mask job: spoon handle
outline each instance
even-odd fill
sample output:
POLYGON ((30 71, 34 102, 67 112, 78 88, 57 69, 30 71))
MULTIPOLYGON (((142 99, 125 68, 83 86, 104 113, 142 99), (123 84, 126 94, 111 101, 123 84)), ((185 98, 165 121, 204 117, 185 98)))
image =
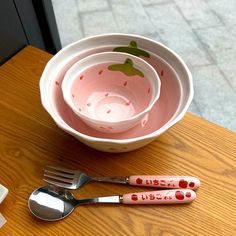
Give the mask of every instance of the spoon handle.
POLYGON ((145 192, 134 193, 130 193, 122 195, 112 196, 100 197, 88 199, 78 200, 78 205, 84 204, 99 203, 113 203, 134 204, 170 204, 189 203, 195 200, 196 196, 196 194, 193 190, 187 189, 170 189, 166 190, 162 190, 145 192))
POLYGON ((145 186, 161 188, 166 188, 170 189, 170 188, 174 189, 178 188, 197 189, 200 185, 200 180, 195 177, 189 176, 168 176, 148 175, 134 175, 129 177, 128 182, 130 185, 145 186))
POLYGON ((132 193, 124 194, 122 197, 122 203, 127 204, 174 204, 185 203, 189 203, 195 200, 197 194, 193 191, 188 189, 172 189, 170 190, 163 190, 146 192, 132 193))

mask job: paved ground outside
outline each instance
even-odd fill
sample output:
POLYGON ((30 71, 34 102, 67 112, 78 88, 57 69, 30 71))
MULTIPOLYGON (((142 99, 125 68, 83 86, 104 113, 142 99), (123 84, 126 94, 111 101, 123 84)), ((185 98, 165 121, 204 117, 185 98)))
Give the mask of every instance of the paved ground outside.
POLYGON ((87 36, 104 33, 118 32, 125 33, 132 33, 142 35, 160 41, 174 50, 184 59, 192 72, 194 81, 195 95, 189 111, 207 120, 211 121, 234 131, 236 131, 236 78, 235 74, 236 70, 236 0, 53 0, 53 4, 58 25, 59 32, 63 46, 87 36))

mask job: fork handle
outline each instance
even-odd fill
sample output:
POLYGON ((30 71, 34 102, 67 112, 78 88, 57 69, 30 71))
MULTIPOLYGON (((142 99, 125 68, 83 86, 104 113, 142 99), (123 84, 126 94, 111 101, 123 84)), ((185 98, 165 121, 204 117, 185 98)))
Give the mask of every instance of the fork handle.
POLYGON ((124 177, 120 176, 101 176, 97 177, 92 177, 93 182, 94 181, 103 182, 112 183, 127 184, 129 183, 129 177, 125 176, 124 177))
POLYGON ((122 197, 122 203, 125 204, 174 204, 185 203, 189 203, 195 200, 196 196, 196 194, 193 190, 185 189, 173 189, 169 190, 162 190, 146 192, 132 193, 124 194, 122 197))
POLYGON ((133 175, 135 176, 131 176, 128 178, 128 182, 130 185, 143 186, 155 187, 162 188, 166 188, 170 189, 171 188, 178 188, 197 189, 200 185, 200 180, 195 177, 187 176, 165 176, 145 175, 133 175))

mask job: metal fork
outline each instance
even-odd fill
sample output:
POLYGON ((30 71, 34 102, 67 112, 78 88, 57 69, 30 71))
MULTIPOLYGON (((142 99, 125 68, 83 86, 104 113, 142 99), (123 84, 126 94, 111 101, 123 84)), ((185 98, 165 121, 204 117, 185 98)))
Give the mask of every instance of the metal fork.
POLYGON ((144 186, 164 188, 182 188, 195 189, 200 186, 200 182, 197 178, 189 176, 164 176, 146 175, 120 176, 105 176, 95 177, 89 176, 81 171, 68 169, 60 167, 50 166, 46 166, 44 173, 44 181, 50 184, 60 187, 68 189, 77 189, 81 187, 91 181, 105 182, 112 183, 127 184, 131 185, 144 186))
POLYGON ((73 170, 60 167, 50 166, 46 166, 45 170, 44 171, 44 178, 43 180, 48 183, 51 184, 64 188, 69 189, 77 189, 81 187, 91 181, 105 182, 114 183, 127 184, 128 182, 128 177, 117 177, 119 176, 111 177, 113 176, 107 177, 96 177, 88 176, 87 174, 77 170, 73 170))

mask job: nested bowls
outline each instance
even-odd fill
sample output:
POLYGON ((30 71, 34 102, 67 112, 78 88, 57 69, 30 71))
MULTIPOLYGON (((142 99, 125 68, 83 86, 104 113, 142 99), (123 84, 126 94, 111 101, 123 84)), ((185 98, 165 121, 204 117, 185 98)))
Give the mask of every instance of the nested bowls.
POLYGON ((40 80, 40 86, 41 100, 44 107, 59 127, 73 136, 83 143, 91 147, 102 151, 113 152, 124 152, 134 150, 148 144, 166 131, 180 120, 186 112, 193 98, 193 85, 191 73, 182 59, 174 52, 162 44, 141 36, 124 34, 108 34, 90 37, 71 44, 64 48, 59 52, 49 61, 44 70, 40 80), (161 88, 160 97, 148 114, 141 123, 125 132, 116 134, 100 132, 89 127, 73 112, 65 102, 63 98, 61 86, 64 76, 68 69, 75 63, 89 55, 96 53, 111 51, 124 52, 140 57, 150 64, 155 69, 159 76, 161 81, 161 88))
POLYGON ((89 126, 101 132, 110 133, 117 133, 126 131, 139 123, 152 108, 160 96, 160 80, 157 73, 147 62, 140 58, 130 54, 114 52, 105 52, 90 55, 74 64, 65 74, 62 84, 62 92, 65 101, 72 110, 89 126))

